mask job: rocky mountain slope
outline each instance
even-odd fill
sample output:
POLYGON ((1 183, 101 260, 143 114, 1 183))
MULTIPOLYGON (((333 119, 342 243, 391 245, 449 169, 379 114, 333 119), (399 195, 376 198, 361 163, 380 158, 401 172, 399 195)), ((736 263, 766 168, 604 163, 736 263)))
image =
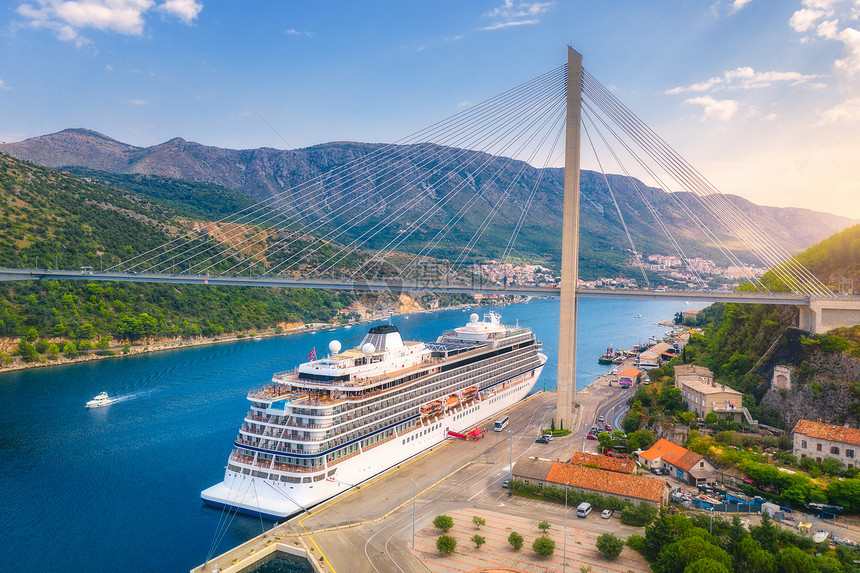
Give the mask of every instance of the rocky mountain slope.
MULTIPOLYGON (((344 238, 352 239, 403 210, 404 214, 372 238, 365 246, 377 249, 401 236, 442 197, 450 197, 444 207, 427 220, 399 247, 403 250, 418 250, 438 233, 468 201, 469 194, 452 192, 461 184, 481 195, 442 242, 433 256, 455 258, 497 203, 501 206, 474 254, 493 258, 501 255, 537 178, 542 178, 519 238, 515 254, 532 260, 541 259, 552 265, 559 260, 563 173, 561 169, 541 170, 527 166, 521 178, 515 178, 521 164, 498 157, 489 159, 491 172, 500 169, 502 174, 492 182, 474 166, 475 152, 436 147, 436 159, 455 158, 442 169, 415 161, 391 177, 380 177, 359 167, 349 167, 342 179, 359 185, 315 190, 314 200, 305 206, 301 216, 305 222, 324 220, 333 227, 350 221, 350 229, 344 238), (442 182, 431 187, 421 183, 429 179, 442 182), (511 183, 511 193, 500 202, 511 183), (361 207, 350 207, 356 199, 361 207)), ((78 166, 115 173, 153 175, 221 185, 260 200, 285 192, 285 204, 297 209, 302 199, 295 186, 379 150, 380 144, 338 142, 290 151, 267 148, 236 150, 207 146, 177 138, 151 147, 135 147, 86 129, 68 129, 61 132, 0 146, 1 152, 50 167, 78 166)), ((581 210, 581 264, 584 276, 610 274, 624 268, 630 252, 622 225, 601 174, 583 170, 581 210)), ((764 207, 730 195, 730 200, 788 251, 794 253, 854 223, 848 218, 802 209, 764 207)), ((732 237, 728 237, 695 199, 684 193, 670 194, 638 183, 642 193, 659 213, 688 256, 703 256, 724 262, 718 250, 690 220, 679 203, 687 205, 743 259, 756 262, 732 237)), ((621 176, 608 177, 637 248, 644 253, 676 254, 629 178, 621 176)), ((418 148, 403 148, 403 153, 414 153, 418 148)))

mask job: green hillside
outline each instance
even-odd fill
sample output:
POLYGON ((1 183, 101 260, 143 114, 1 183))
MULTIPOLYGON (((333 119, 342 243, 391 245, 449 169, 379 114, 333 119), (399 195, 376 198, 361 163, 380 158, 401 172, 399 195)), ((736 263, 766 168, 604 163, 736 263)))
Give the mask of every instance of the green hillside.
MULTIPOLYGON (((797 255, 796 259, 822 282, 836 292, 847 292, 853 287, 860 288, 860 225, 854 225, 819 242, 797 255)), ((765 274, 761 279, 763 284, 771 285, 772 290, 785 292, 791 290, 778 276, 778 272, 771 272, 765 274)))
MULTIPOLYGON (((325 321, 353 300, 351 294, 320 291, 253 288, 226 288, 180 285, 89 283, 76 281, 0 282, 0 337, 25 337, 41 352, 51 353, 50 344, 61 350, 70 342, 78 349, 94 346, 103 338, 131 341, 172 337, 216 336, 223 333, 275 328, 280 322, 325 321)), ((90 182, 0 155, 0 267, 76 268, 80 266, 106 267, 167 242, 179 228, 176 221, 192 215, 163 181, 162 196, 157 199, 134 191, 90 182)), ((216 214, 219 204, 204 201, 197 205, 194 214, 216 214)), ((239 262, 234 258, 228 258, 224 266, 239 262)))

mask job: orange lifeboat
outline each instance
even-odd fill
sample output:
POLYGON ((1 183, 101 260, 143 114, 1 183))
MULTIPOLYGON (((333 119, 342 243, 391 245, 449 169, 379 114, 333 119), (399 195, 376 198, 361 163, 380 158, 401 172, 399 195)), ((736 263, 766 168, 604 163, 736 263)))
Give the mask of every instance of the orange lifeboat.
POLYGON ((463 392, 463 398, 465 402, 474 398, 478 391, 476 387, 472 387, 466 388, 463 392))
POLYGON ((442 409, 442 405, 440 401, 436 400, 427 404, 420 409, 421 416, 431 416, 440 413, 442 409))
POLYGON ((448 409, 452 408, 458 404, 459 400, 458 396, 452 395, 447 398, 445 402, 446 409, 448 409))

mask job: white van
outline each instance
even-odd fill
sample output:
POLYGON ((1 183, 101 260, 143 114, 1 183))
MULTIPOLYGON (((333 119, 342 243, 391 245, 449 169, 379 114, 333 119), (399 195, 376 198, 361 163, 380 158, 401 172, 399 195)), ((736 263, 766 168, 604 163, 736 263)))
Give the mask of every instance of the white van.
POLYGON ((577 508, 577 517, 584 518, 588 516, 592 512, 592 508, 591 504, 586 502, 582 502, 577 508))

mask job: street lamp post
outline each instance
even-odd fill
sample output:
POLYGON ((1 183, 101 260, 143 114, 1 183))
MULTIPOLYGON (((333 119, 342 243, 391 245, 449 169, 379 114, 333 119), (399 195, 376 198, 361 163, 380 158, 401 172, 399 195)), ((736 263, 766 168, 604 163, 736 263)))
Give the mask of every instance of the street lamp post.
POLYGON ((412 515, 412 548, 414 551, 415 545, 415 506, 416 488, 417 484, 416 484, 415 480, 410 478, 413 484, 413 492, 412 515))
POLYGON ((569 481, 565 483, 565 502, 564 525, 564 532, 563 555, 563 573, 566 572, 566 527, 568 494, 569 485, 569 481))
POLYGON ((509 488, 510 488, 512 477, 512 443, 513 431, 509 430, 508 431, 510 439, 509 456, 509 488))

